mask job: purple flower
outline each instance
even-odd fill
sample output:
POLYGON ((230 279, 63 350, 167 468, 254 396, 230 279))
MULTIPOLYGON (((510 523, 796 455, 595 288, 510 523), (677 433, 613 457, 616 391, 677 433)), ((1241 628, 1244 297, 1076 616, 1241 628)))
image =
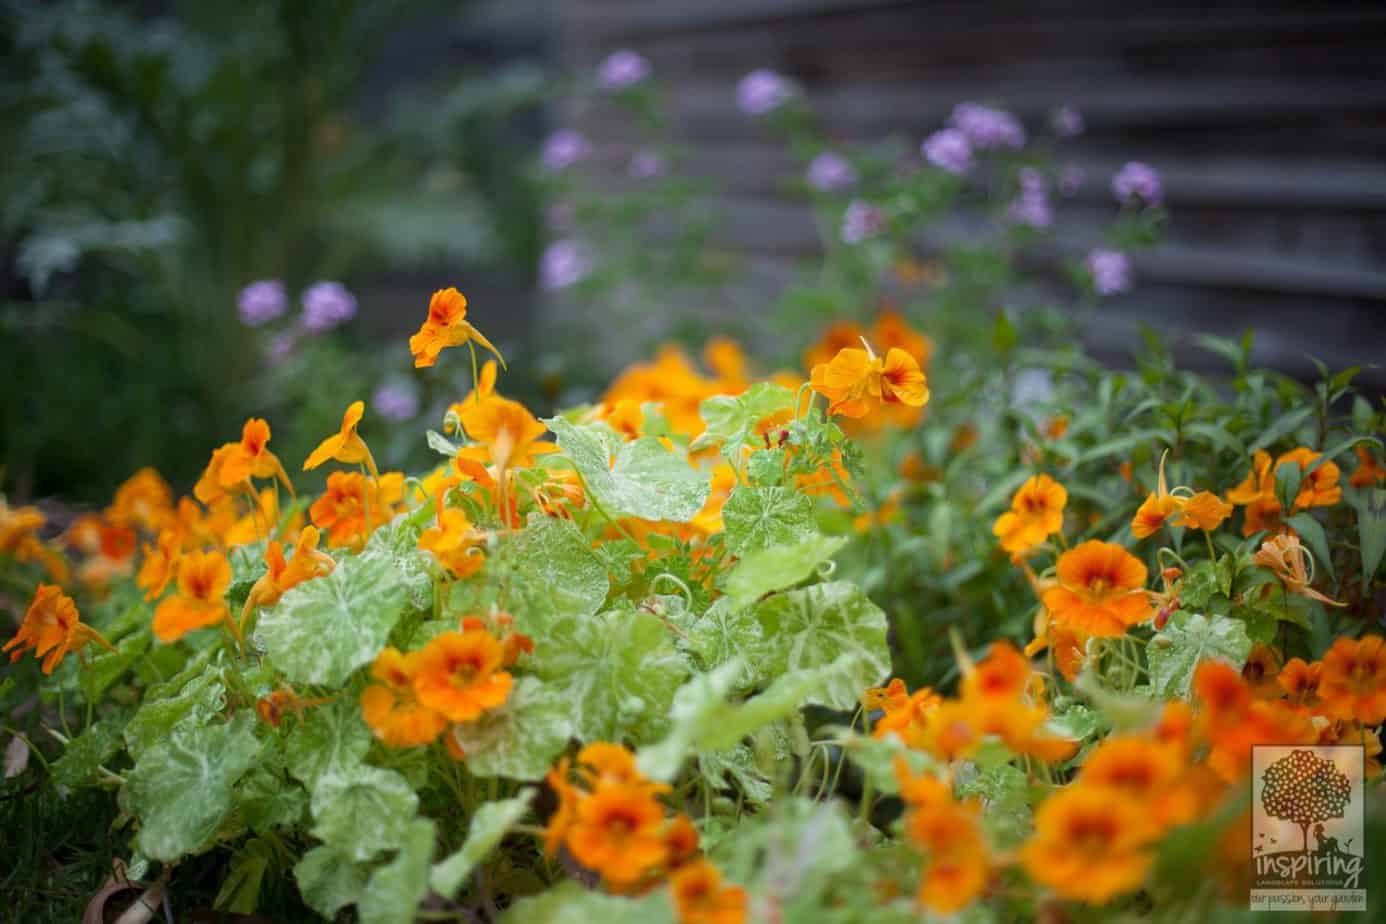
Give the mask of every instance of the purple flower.
POLYGON ((288 301, 283 283, 278 280, 259 280, 248 285, 239 292, 237 303, 238 313, 242 322, 248 326, 259 326, 283 315, 287 309, 288 301))
POLYGON ((592 261, 579 243, 569 239, 563 239, 555 242, 548 246, 541 257, 540 270, 540 282, 543 289, 556 290, 567 288, 580 282, 590 274, 592 267, 592 261))
POLYGON ((821 153, 812 160, 807 168, 806 179, 810 186, 822 192, 830 192, 842 190, 854 186, 858 178, 857 171, 846 159, 831 151, 821 153))
POLYGON ((1011 114, 1005 111, 969 102, 956 105, 949 119, 951 126, 961 131, 973 147, 980 150, 990 150, 1004 147, 1017 150, 1023 147, 1026 141, 1026 134, 1020 122, 1011 114))
POLYGON ((575 131, 564 129, 553 133, 545 142, 542 152, 542 161, 544 166, 551 171, 561 171, 584 159, 591 151, 591 146, 585 137, 575 131))
POLYGON ((1055 110, 1051 115, 1051 125, 1055 133, 1061 137, 1073 137, 1083 133, 1085 125, 1081 112, 1075 107, 1071 105, 1063 105, 1055 110))
POLYGON ((663 172, 664 164, 663 159, 659 153, 650 149, 642 148, 633 154, 627 169, 630 176, 636 179, 648 179, 656 176, 663 172))
POLYGON ((605 59, 599 68, 598 81, 602 89, 608 91, 619 91, 635 85, 645 80, 651 72, 651 66, 646 58, 633 50, 623 49, 614 52, 605 59))
POLYGON ((841 239, 848 244, 856 244, 875 236, 885 229, 885 215, 875 206, 860 200, 853 200, 844 212, 840 233, 841 239))
POLYGON ((380 385, 375 391, 371 403, 372 409, 388 420, 396 422, 403 422, 415 418, 419 411, 419 398, 416 392, 409 384, 402 382, 391 382, 380 385))
POLYGON ((1025 168, 1020 171, 1020 194, 1011 204, 1008 215, 1012 222, 1029 226, 1036 229, 1050 227, 1053 219, 1052 210, 1048 197, 1043 176, 1039 171, 1032 168, 1025 168))
POLYGON ((320 333, 331 329, 355 316, 357 309, 357 300, 342 284, 332 281, 320 281, 307 289, 302 296, 303 311, 301 324, 309 331, 320 333))
POLYGON ((1131 288, 1131 267, 1129 258, 1123 252, 1106 249, 1096 249, 1087 256, 1085 265, 1092 278, 1094 288, 1099 295, 1106 296, 1119 294, 1131 288))
POLYGON ((795 87, 791 82, 776 72, 766 69, 757 69, 747 74, 739 83, 737 89, 737 103, 742 112, 748 115, 757 116, 763 115, 781 107, 795 95, 795 87))
POLYGON ((1163 194, 1161 178, 1155 169, 1143 163, 1134 161, 1126 163, 1112 180, 1112 192, 1122 205, 1137 203, 1152 207, 1157 206, 1161 203, 1163 194))
POLYGON ((1076 194, 1086 182, 1086 172, 1080 167, 1071 165, 1063 168, 1059 181, 1059 192, 1066 197, 1070 197, 1076 194))
POLYGON ((961 131, 954 129, 942 129, 931 134, 921 145, 921 153, 930 164, 955 175, 962 175, 968 172, 973 165, 971 146, 967 138, 961 131))

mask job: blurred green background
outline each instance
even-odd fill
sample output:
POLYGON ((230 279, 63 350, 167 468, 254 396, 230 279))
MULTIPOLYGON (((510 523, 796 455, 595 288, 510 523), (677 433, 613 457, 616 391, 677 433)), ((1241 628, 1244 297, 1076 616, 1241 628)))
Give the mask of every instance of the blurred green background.
MULTIPOLYGON (((531 157, 544 131, 543 22, 524 13, 529 4, 356 0, 126 3, 0 2, 0 254, 0 366, 8 378, 0 394, 0 489, 15 500, 55 495, 80 503, 104 503, 114 486, 141 465, 156 464, 179 489, 188 488, 215 445, 236 438, 247 415, 266 416, 275 428, 274 446, 290 466, 337 423, 347 402, 362 397, 398 420, 436 413, 466 390, 463 369, 414 374, 402 341, 424 315, 432 288, 463 285, 497 343, 518 350, 533 312, 533 274, 541 237, 541 192, 531 157), (334 324, 303 310, 302 294, 323 279, 342 283, 359 310, 334 324), (283 282, 282 316, 247 324, 236 308, 244 286, 267 279, 283 282)), ((377 450, 390 465, 403 465, 424 448, 421 428, 391 427, 398 440, 377 450)), ((509 391, 530 386, 512 378, 509 391)))

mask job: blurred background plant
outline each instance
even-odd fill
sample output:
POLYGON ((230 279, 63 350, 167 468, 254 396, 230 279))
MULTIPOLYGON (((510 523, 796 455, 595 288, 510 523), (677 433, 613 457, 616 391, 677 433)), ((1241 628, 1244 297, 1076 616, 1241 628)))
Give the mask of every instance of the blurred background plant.
MULTIPOLYGON (((207 448, 225 439, 249 413, 273 416, 285 457, 296 458, 315 435, 334 426, 344 400, 377 392, 380 413, 399 419, 430 406, 432 391, 405 384, 398 351, 372 349, 374 340, 403 336, 403 325, 389 316, 419 313, 408 273, 450 278, 460 267, 518 277, 509 287, 524 290, 537 246, 539 189, 515 151, 532 135, 543 82, 532 61, 448 63, 446 69, 415 66, 382 89, 371 68, 397 34, 442 15, 441 4, 427 0, 385 4, 366 0, 162 4, 156 14, 93 0, 35 3, 13 0, 0 7, 4 48, 0 239, 5 255, 0 362, 12 379, 0 400, 0 453, 18 497, 58 493, 78 501, 100 500, 133 469, 154 460, 175 483, 189 483, 205 460, 207 448)), ((401 464, 412 445, 384 447, 390 463, 401 464)))

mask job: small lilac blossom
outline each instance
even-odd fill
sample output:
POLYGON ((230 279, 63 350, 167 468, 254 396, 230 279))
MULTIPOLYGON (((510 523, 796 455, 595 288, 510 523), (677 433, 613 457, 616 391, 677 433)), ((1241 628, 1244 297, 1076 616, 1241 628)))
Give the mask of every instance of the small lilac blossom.
POLYGON ((850 162, 834 152, 826 151, 817 155, 808 165, 806 176, 808 184, 821 192, 830 192, 839 191, 854 186, 858 178, 857 172, 850 162))
POLYGON ((866 202, 854 199, 848 206, 844 213, 840 234, 843 243, 856 244, 882 233, 886 224, 885 217, 881 210, 866 202))
POLYGON ((1129 258, 1123 252, 1107 249, 1096 249, 1086 257, 1085 266, 1092 277, 1094 289, 1099 295, 1108 296, 1119 294, 1131 289, 1131 267, 1129 258))
POLYGON ((1125 204, 1137 203, 1152 207, 1158 206, 1162 200, 1163 192, 1161 179, 1159 173, 1147 164, 1133 161, 1125 164, 1112 180, 1112 192, 1120 203, 1125 204))
POLYGON ((309 287, 302 295, 303 310, 302 323, 307 330, 317 333, 326 331, 354 317, 357 311, 357 301, 350 291, 338 282, 330 281, 321 281, 309 287))
POLYGON ((950 117, 950 125, 962 132, 974 149, 991 150, 1004 147, 1017 150, 1023 147, 1026 141, 1026 134, 1018 119, 1006 111, 969 102, 957 104, 950 117))
POLYGON ((1054 131, 1058 136, 1067 138, 1081 135, 1085 128, 1085 123, 1081 112, 1075 107, 1071 105, 1063 105, 1055 110, 1051 116, 1051 125, 1054 131))
POLYGON ((1083 186, 1086 181, 1086 173, 1083 168, 1070 164, 1062 169, 1058 185, 1061 195, 1068 197, 1075 195, 1083 186))
POLYGON ((636 179, 649 179, 657 176, 663 172, 664 164, 663 159, 659 153, 650 149, 642 148, 633 154, 627 169, 629 176, 636 179))
POLYGON ((757 69, 747 74, 739 83, 737 89, 737 103, 742 112, 748 115, 757 116, 763 115, 781 107, 795 95, 795 87, 788 79, 777 73, 768 69, 757 69))
POLYGON ((542 152, 542 161, 544 166, 551 171, 561 171, 586 158, 591 153, 591 145, 584 136, 575 131, 564 129, 552 134, 545 142, 542 152))
POLYGON ((1012 222, 1038 229, 1050 227, 1053 217, 1043 175, 1039 171, 1032 168, 1025 168, 1020 171, 1020 194, 1012 203, 1009 209, 1008 216, 1012 222))
POLYGON ((651 71, 650 63, 644 56, 632 50, 622 49, 614 52, 605 59, 599 69, 598 82, 602 89, 609 91, 623 90, 642 82, 647 79, 651 71))
POLYGON ((387 420, 394 422, 404 422, 415 418, 419 411, 419 398, 417 392, 405 382, 389 382, 381 385, 374 392, 371 403, 371 408, 387 420))
POLYGON ((921 145, 922 156, 932 165, 955 175, 967 174, 973 164, 971 146, 964 134, 956 129, 942 129, 931 134, 921 145))
POLYGON ((567 239, 554 242, 547 247, 541 258, 540 269, 540 282, 543 289, 556 290, 567 288, 580 282, 590 274, 592 267, 591 260, 578 242, 567 239))
POLYGON ((260 280, 245 286, 238 295, 237 306, 240 319, 247 326, 260 326, 283 315, 288 308, 288 299, 283 283, 278 280, 260 280))

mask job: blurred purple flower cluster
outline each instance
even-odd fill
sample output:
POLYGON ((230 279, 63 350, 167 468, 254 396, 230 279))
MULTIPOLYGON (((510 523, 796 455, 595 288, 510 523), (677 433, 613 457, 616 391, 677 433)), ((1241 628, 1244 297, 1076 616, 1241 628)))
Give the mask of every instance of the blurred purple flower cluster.
POLYGON ((419 414, 420 402, 417 391, 407 382, 401 381, 382 383, 374 392, 371 403, 372 409, 388 420, 395 422, 409 421, 419 414))
POLYGON ((1095 291, 1101 296, 1109 296, 1123 293, 1131 288, 1131 264, 1128 256, 1120 251, 1108 249, 1096 249, 1089 253, 1085 261, 1086 268, 1091 276, 1095 291))
POLYGON ((570 239, 563 239, 552 243, 545 250, 540 261, 540 284, 544 289, 552 291, 570 287, 580 282, 588 276, 592 269, 592 261, 580 243, 570 239))
POLYGON ((1053 214, 1043 175, 1036 169, 1027 167, 1020 170, 1020 194, 1010 205, 1008 216, 1013 223, 1024 225, 1037 229, 1047 228, 1052 224, 1053 214))
POLYGON ((630 88, 646 80, 652 71, 648 59, 633 50, 623 49, 611 53, 602 63, 598 72, 598 84, 604 91, 615 92, 630 88))
POLYGON ((806 173, 806 179, 809 185, 820 192, 832 192, 844 190, 855 185, 858 178, 857 172, 850 162, 841 156, 831 151, 826 151, 817 155, 809 164, 806 173))
POLYGON ((886 228, 886 218, 882 211, 869 203, 859 200, 854 200, 848 206, 843 216, 840 234, 842 241, 848 244, 856 244, 879 234, 886 228))
POLYGON ((1016 150, 1023 148, 1026 142, 1026 133, 1018 119, 1009 112, 970 102, 964 102, 956 105, 949 119, 951 127, 961 132, 973 148, 979 150, 991 150, 1005 148, 1016 150))
POLYGON ((925 139, 921 147, 921 153, 927 162, 947 172, 957 175, 967 174, 973 166, 973 158, 971 146, 964 133, 956 129, 947 128, 935 132, 925 139))
POLYGON ((587 157, 591 152, 591 145, 584 136, 577 132, 567 129, 562 129, 552 134, 544 143, 541 156, 544 167, 555 172, 564 170, 587 157))
POLYGON ((320 281, 309 287, 302 295, 303 311, 301 322, 304 328, 313 333, 319 333, 329 330, 354 317, 357 311, 357 301, 353 294, 340 283, 333 281, 320 281))
POLYGON ((1112 193, 1122 205, 1133 204, 1155 207, 1161 204, 1163 197, 1162 179, 1155 169, 1144 163, 1132 161, 1124 165, 1112 180, 1112 193))
POLYGON ((769 113, 781 107, 796 95, 796 89, 793 83, 781 75, 769 69, 758 69, 749 73, 739 82, 736 93, 738 106, 746 115, 757 116, 769 113))
POLYGON ((660 175, 664 169, 664 159, 658 152, 648 148, 643 148, 636 151, 632 156, 627 169, 629 176, 636 179, 649 179, 660 175))
POLYGON ((259 280, 248 285, 239 292, 237 303, 238 313, 242 323, 248 326, 260 326, 283 315, 288 308, 286 289, 280 280, 259 280))
POLYGON ((1081 112, 1075 107, 1071 105, 1062 105, 1051 114, 1051 125, 1056 135, 1066 138, 1074 137, 1083 133, 1085 129, 1085 123, 1081 112))
MULTIPOLYGON (((303 310, 294 325, 277 333, 270 342, 269 354, 272 361, 279 362, 291 355, 300 337, 306 334, 322 334, 355 317, 358 309, 357 299, 344 285, 334 281, 320 281, 307 288, 301 295, 303 310)), ((240 320, 247 326, 259 327, 283 316, 289 307, 287 293, 283 282, 276 279, 257 280, 242 289, 237 298, 237 309, 240 320)))

